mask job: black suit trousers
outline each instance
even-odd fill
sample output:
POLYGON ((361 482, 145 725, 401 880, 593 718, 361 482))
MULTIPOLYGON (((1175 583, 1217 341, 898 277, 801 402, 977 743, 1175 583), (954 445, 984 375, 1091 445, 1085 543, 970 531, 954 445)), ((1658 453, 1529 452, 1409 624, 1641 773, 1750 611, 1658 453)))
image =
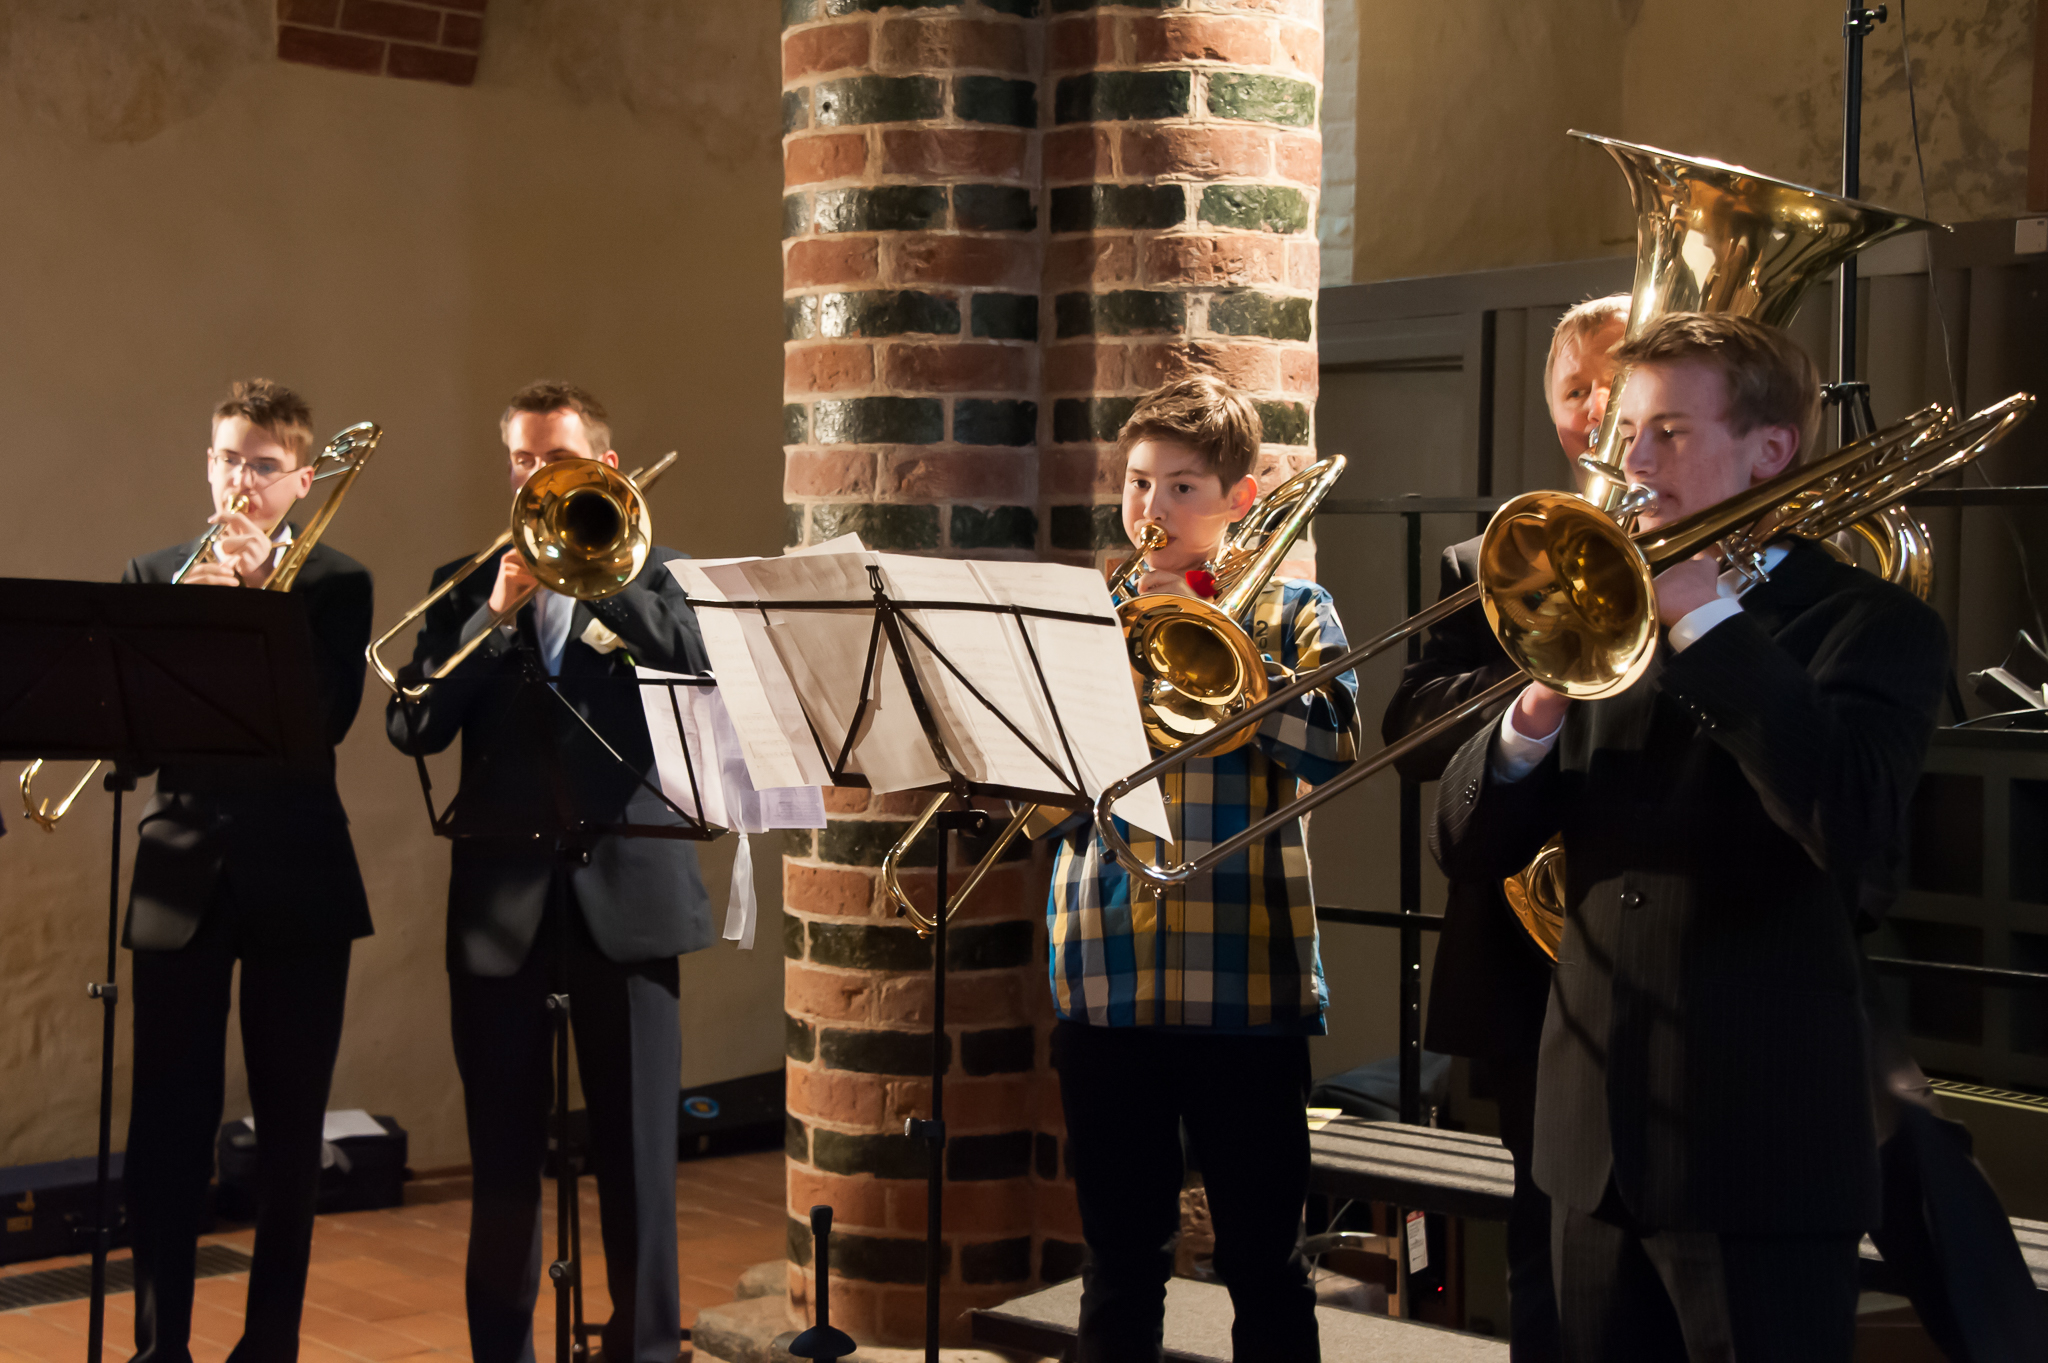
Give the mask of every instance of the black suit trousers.
POLYGON ((533 1363, 533 1313, 542 1272, 542 1178, 553 1095, 553 1021, 545 1005, 549 993, 568 993, 571 1034, 590 1124, 591 1163, 597 1177, 607 1281, 614 1312, 603 1333, 604 1354, 615 1363, 674 1363, 681 1332, 675 1213, 680 1057, 677 960, 671 957, 621 965, 600 954, 558 874, 532 948, 518 971, 502 978, 450 973, 454 1051, 462 1080, 473 1173, 473 1205, 466 1274, 467 1307, 474 1363, 533 1363))
POLYGON ((1805 1235, 1742 1235, 1704 1231, 1669 1231, 1643 1227, 1630 1216, 1610 1181, 1606 1196, 1591 1213, 1554 1203, 1553 1248, 1565 1359, 1580 1363, 1850 1363, 1854 1350, 1859 1235, 1852 1232, 1805 1235))
POLYGON ((1320 1357, 1314 1292, 1298 1249, 1309 1166, 1309 1140, 1304 1111, 1310 1076, 1305 1038, 1280 1036, 1209 1036, 1144 1027, 1099 1027, 1060 1021, 1051 1038, 1069 1136, 1071 1165, 1087 1251, 1076 1363, 1140 1363, 1160 1357, 1166 1284, 1171 1272, 1184 1172, 1180 1134, 1183 1123, 1203 1175, 1217 1241, 1215 1265, 1234 1303, 1233 1356, 1241 1363, 1312 1363, 1320 1357))
POLYGON ((258 1221, 242 1338, 231 1355, 232 1363, 290 1363, 295 1360, 320 1174, 323 1120, 342 1026, 350 953, 349 941, 286 947, 249 940, 238 929, 235 905, 223 895, 216 898, 192 938, 181 950, 132 952, 134 1080, 124 1171, 136 1280, 137 1363, 188 1363, 197 1235, 213 1170, 215 1141, 223 1114, 226 1034, 235 964, 241 962, 240 1016, 242 1044, 257 1135, 258 1221))

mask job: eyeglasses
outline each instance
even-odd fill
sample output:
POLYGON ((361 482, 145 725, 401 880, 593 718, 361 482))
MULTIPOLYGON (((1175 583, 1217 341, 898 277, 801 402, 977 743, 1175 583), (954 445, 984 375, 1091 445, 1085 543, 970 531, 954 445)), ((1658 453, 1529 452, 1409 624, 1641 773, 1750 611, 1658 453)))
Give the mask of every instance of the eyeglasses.
POLYGON ((276 459, 266 458, 246 459, 238 453, 209 450, 208 455, 209 461, 217 465, 227 477, 231 478, 238 473, 245 472, 258 484, 268 484, 290 471, 276 459))

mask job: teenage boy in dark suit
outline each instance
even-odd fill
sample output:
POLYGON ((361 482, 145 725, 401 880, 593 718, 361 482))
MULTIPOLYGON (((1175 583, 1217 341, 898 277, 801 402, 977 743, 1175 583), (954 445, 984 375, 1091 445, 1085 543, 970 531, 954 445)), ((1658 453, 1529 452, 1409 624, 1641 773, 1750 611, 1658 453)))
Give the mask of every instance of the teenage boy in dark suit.
MULTIPOLYGON (((188 1363, 196 1246, 224 1101, 224 1057, 234 969, 241 964, 241 1038, 257 1135, 257 1229, 242 1338, 230 1358, 241 1363, 288 1363, 295 1358, 321 1163, 323 1119, 340 1036, 352 941, 372 931, 363 885, 335 781, 331 748, 345 736, 359 708, 372 612, 370 572, 323 541, 310 552, 291 590, 305 605, 314 643, 316 706, 330 751, 325 770, 309 773, 174 765, 162 769, 142 817, 124 941, 133 954, 134 1076, 124 1175, 135 1260, 137 1358, 143 1363, 188 1363)), ((284 386, 259 379, 236 383, 215 410, 206 470, 219 539, 183 582, 212 588, 264 586, 295 533, 285 516, 311 488, 313 434, 306 402, 284 386)), ((168 584, 198 546, 197 539, 130 561, 122 581, 168 584)))

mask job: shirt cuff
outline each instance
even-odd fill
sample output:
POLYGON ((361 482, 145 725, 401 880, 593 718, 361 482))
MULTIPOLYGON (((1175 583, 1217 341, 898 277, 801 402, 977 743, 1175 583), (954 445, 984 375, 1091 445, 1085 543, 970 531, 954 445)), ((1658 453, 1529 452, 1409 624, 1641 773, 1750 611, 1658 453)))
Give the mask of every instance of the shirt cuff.
POLYGON ((1743 609, 1739 600, 1721 597, 1702 605, 1679 619, 1669 630, 1669 643, 1674 653, 1682 652, 1711 629, 1728 619, 1741 614, 1743 609))
POLYGON ((1521 733, 1513 723, 1515 708, 1511 705, 1503 715, 1499 727, 1499 734, 1491 764, 1492 775, 1502 783, 1514 783, 1524 778, 1541 765, 1555 745, 1562 728, 1562 721, 1549 735, 1539 738, 1531 738, 1521 733))

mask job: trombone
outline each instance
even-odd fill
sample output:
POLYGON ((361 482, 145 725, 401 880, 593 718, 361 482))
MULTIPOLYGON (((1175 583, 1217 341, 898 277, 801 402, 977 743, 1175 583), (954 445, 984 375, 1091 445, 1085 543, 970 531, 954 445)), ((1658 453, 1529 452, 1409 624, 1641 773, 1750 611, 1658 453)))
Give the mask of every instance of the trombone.
MULTIPOLYGON (((348 426, 329 441, 315 461, 314 483, 341 477, 305 530, 294 537, 261 590, 288 591, 381 438, 382 429, 372 421, 348 426)), ((52 807, 48 799, 37 800, 32 791, 32 782, 44 767, 45 758, 32 761, 22 772, 18 783, 26 817, 48 832, 55 832, 58 824, 104 762, 94 761, 74 786, 52 807)), ((182 583, 198 565, 214 553, 225 526, 225 522, 210 526, 193 551, 172 576, 172 584, 182 583)), ((250 500, 246 494, 238 494, 229 507, 232 513, 245 512, 250 500)))
MULTIPOLYGON (((2003 439, 2036 403, 2022 391, 1963 421, 1938 404, 1684 519, 1633 534, 1613 514, 1572 493, 1531 492, 1512 499, 1495 513, 1481 541, 1478 582, 1294 681, 1212 732, 1105 788, 1094 804, 1095 829, 1118 860, 1155 895, 1175 889, 1469 718, 1537 681, 1578 700, 1621 694, 1640 678, 1653 656, 1658 633, 1653 578, 1657 569, 1713 546, 1727 563, 1756 573, 1766 544, 1784 535, 1823 540, 1895 504, 1928 482, 1954 472, 2003 439), (1476 602, 1519 671, 1199 856, 1170 866, 1155 866, 1135 856, 1110 813, 1116 801, 1176 765, 1211 752, 1280 707, 1476 602)), ((1630 488, 1620 503, 1620 514, 1631 518, 1652 504, 1648 489, 1630 488)))
POLYGON ((509 527, 437 586, 365 649, 368 662, 396 697, 417 702, 475 651, 492 631, 513 617, 532 595, 531 589, 493 615, 485 627, 464 641, 452 656, 426 671, 417 683, 406 685, 380 656, 380 650, 476 570, 497 559, 509 544, 515 547, 541 584, 561 594, 584 600, 602 599, 623 589, 641 572, 654 540, 643 493, 678 459, 673 450, 648 467, 626 475, 595 459, 560 459, 537 470, 513 497, 509 527))

